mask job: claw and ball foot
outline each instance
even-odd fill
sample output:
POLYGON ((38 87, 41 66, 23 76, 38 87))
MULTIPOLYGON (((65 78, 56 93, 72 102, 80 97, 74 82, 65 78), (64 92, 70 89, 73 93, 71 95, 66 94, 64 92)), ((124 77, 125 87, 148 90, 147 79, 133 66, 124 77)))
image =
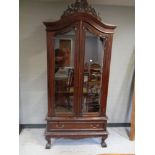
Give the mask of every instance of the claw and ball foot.
POLYGON ((107 137, 102 137, 101 144, 101 145, 103 148, 107 147, 107 143, 106 145, 105 140, 107 137))
POLYGON ((51 149, 51 141, 50 137, 46 137, 47 142, 46 147, 46 149, 51 149))

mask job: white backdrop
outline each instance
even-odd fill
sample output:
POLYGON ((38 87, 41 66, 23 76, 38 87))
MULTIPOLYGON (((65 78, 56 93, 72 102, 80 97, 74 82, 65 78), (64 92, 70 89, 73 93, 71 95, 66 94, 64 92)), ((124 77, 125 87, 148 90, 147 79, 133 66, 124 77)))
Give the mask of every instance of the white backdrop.
MULTIPOLYGON (((39 124, 45 123, 45 119, 47 111, 47 81, 46 50, 46 37, 45 28, 42 22, 45 21, 49 21, 58 20, 66 8, 68 4, 64 3, 41 2, 33 1, 26 1, 22 0, 24 1, 20 1, 20 123, 25 124, 39 124)), ((131 98, 131 86, 134 69, 134 49, 135 45, 134 34, 134 7, 113 6, 93 5, 99 13, 105 23, 113 24, 118 26, 114 37, 113 46, 111 67, 109 91, 107 110, 107 114, 110 123, 128 123, 130 120, 131 98)))

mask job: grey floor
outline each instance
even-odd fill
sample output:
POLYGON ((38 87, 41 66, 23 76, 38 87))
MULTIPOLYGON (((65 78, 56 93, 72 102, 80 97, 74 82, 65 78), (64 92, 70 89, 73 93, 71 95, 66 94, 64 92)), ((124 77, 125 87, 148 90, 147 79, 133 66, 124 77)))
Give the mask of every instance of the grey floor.
POLYGON ((44 138, 44 129, 25 129, 21 132, 19 140, 20 146, 20 154, 18 155, 96 155, 106 153, 134 154, 135 147, 135 143, 129 140, 128 136, 128 132, 129 128, 108 128, 109 136, 106 142, 108 146, 107 148, 102 148, 100 145, 101 138, 89 138, 77 140, 67 139, 52 139, 53 144, 52 149, 48 150, 45 149, 45 146, 46 142, 44 138))

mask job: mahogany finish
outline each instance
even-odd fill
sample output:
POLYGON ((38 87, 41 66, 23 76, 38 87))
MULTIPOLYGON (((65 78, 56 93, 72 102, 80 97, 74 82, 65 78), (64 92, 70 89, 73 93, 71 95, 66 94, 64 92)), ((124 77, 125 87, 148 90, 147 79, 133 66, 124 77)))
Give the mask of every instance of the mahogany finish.
POLYGON ((68 138, 75 138, 98 137, 102 137, 101 146, 106 148, 105 140, 108 136, 108 133, 106 129, 107 121, 106 112, 106 108, 108 92, 108 88, 110 67, 111 56, 112 44, 114 29, 117 27, 115 26, 102 23, 100 19, 97 15, 93 8, 88 5, 87 1, 81 1, 76 1, 76 6, 75 4, 65 12, 59 21, 53 22, 44 22, 46 27, 47 37, 47 57, 48 79, 48 112, 46 120, 47 120, 47 126, 46 130, 45 135, 47 142, 46 149, 51 149, 51 138, 57 138, 61 137, 68 138), (55 58, 54 39, 56 35, 65 33, 70 31, 75 30, 75 42, 74 65, 74 90, 73 95, 74 101, 73 112, 63 112, 55 113, 55 92, 56 91, 55 84, 55 58), (99 112, 92 112, 82 113, 83 83, 84 66, 85 50, 85 46, 86 30, 90 32, 94 35, 99 37, 105 40, 104 52, 102 78, 101 92, 100 103, 101 107, 99 112))

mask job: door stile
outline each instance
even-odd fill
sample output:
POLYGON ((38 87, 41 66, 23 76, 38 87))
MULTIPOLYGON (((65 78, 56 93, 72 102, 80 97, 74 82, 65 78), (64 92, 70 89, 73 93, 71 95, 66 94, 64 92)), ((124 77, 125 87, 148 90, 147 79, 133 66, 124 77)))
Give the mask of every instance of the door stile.
POLYGON ((79 55, 79 68, 80 66, 79 71, 79 94, 78 109, 78 116, 82 116, 82 110, 83 94, 83 87, 84 75, 83 77, 84 73, 84 65, 85 49, 85 29, 84 25, 82 21, 80 21, 80 29, 79 27, 80 31, 80 35, 79 50, 80 48, 79 55))
POLYGON ((79 75, 78 77, 79 73, 79 55, 80 43, 79 45, 80 39, 80 24, 78 24, 80 23, 76 24, 75 31, 75 48, 74 63, 74 69, 75 67, 74 76, 74 115, 77 116, 78 116, 78 112, 79 106, 77 105, 79 105, 78 101, 79 103, 79 92, 78 94, 79 90, 79 75))

